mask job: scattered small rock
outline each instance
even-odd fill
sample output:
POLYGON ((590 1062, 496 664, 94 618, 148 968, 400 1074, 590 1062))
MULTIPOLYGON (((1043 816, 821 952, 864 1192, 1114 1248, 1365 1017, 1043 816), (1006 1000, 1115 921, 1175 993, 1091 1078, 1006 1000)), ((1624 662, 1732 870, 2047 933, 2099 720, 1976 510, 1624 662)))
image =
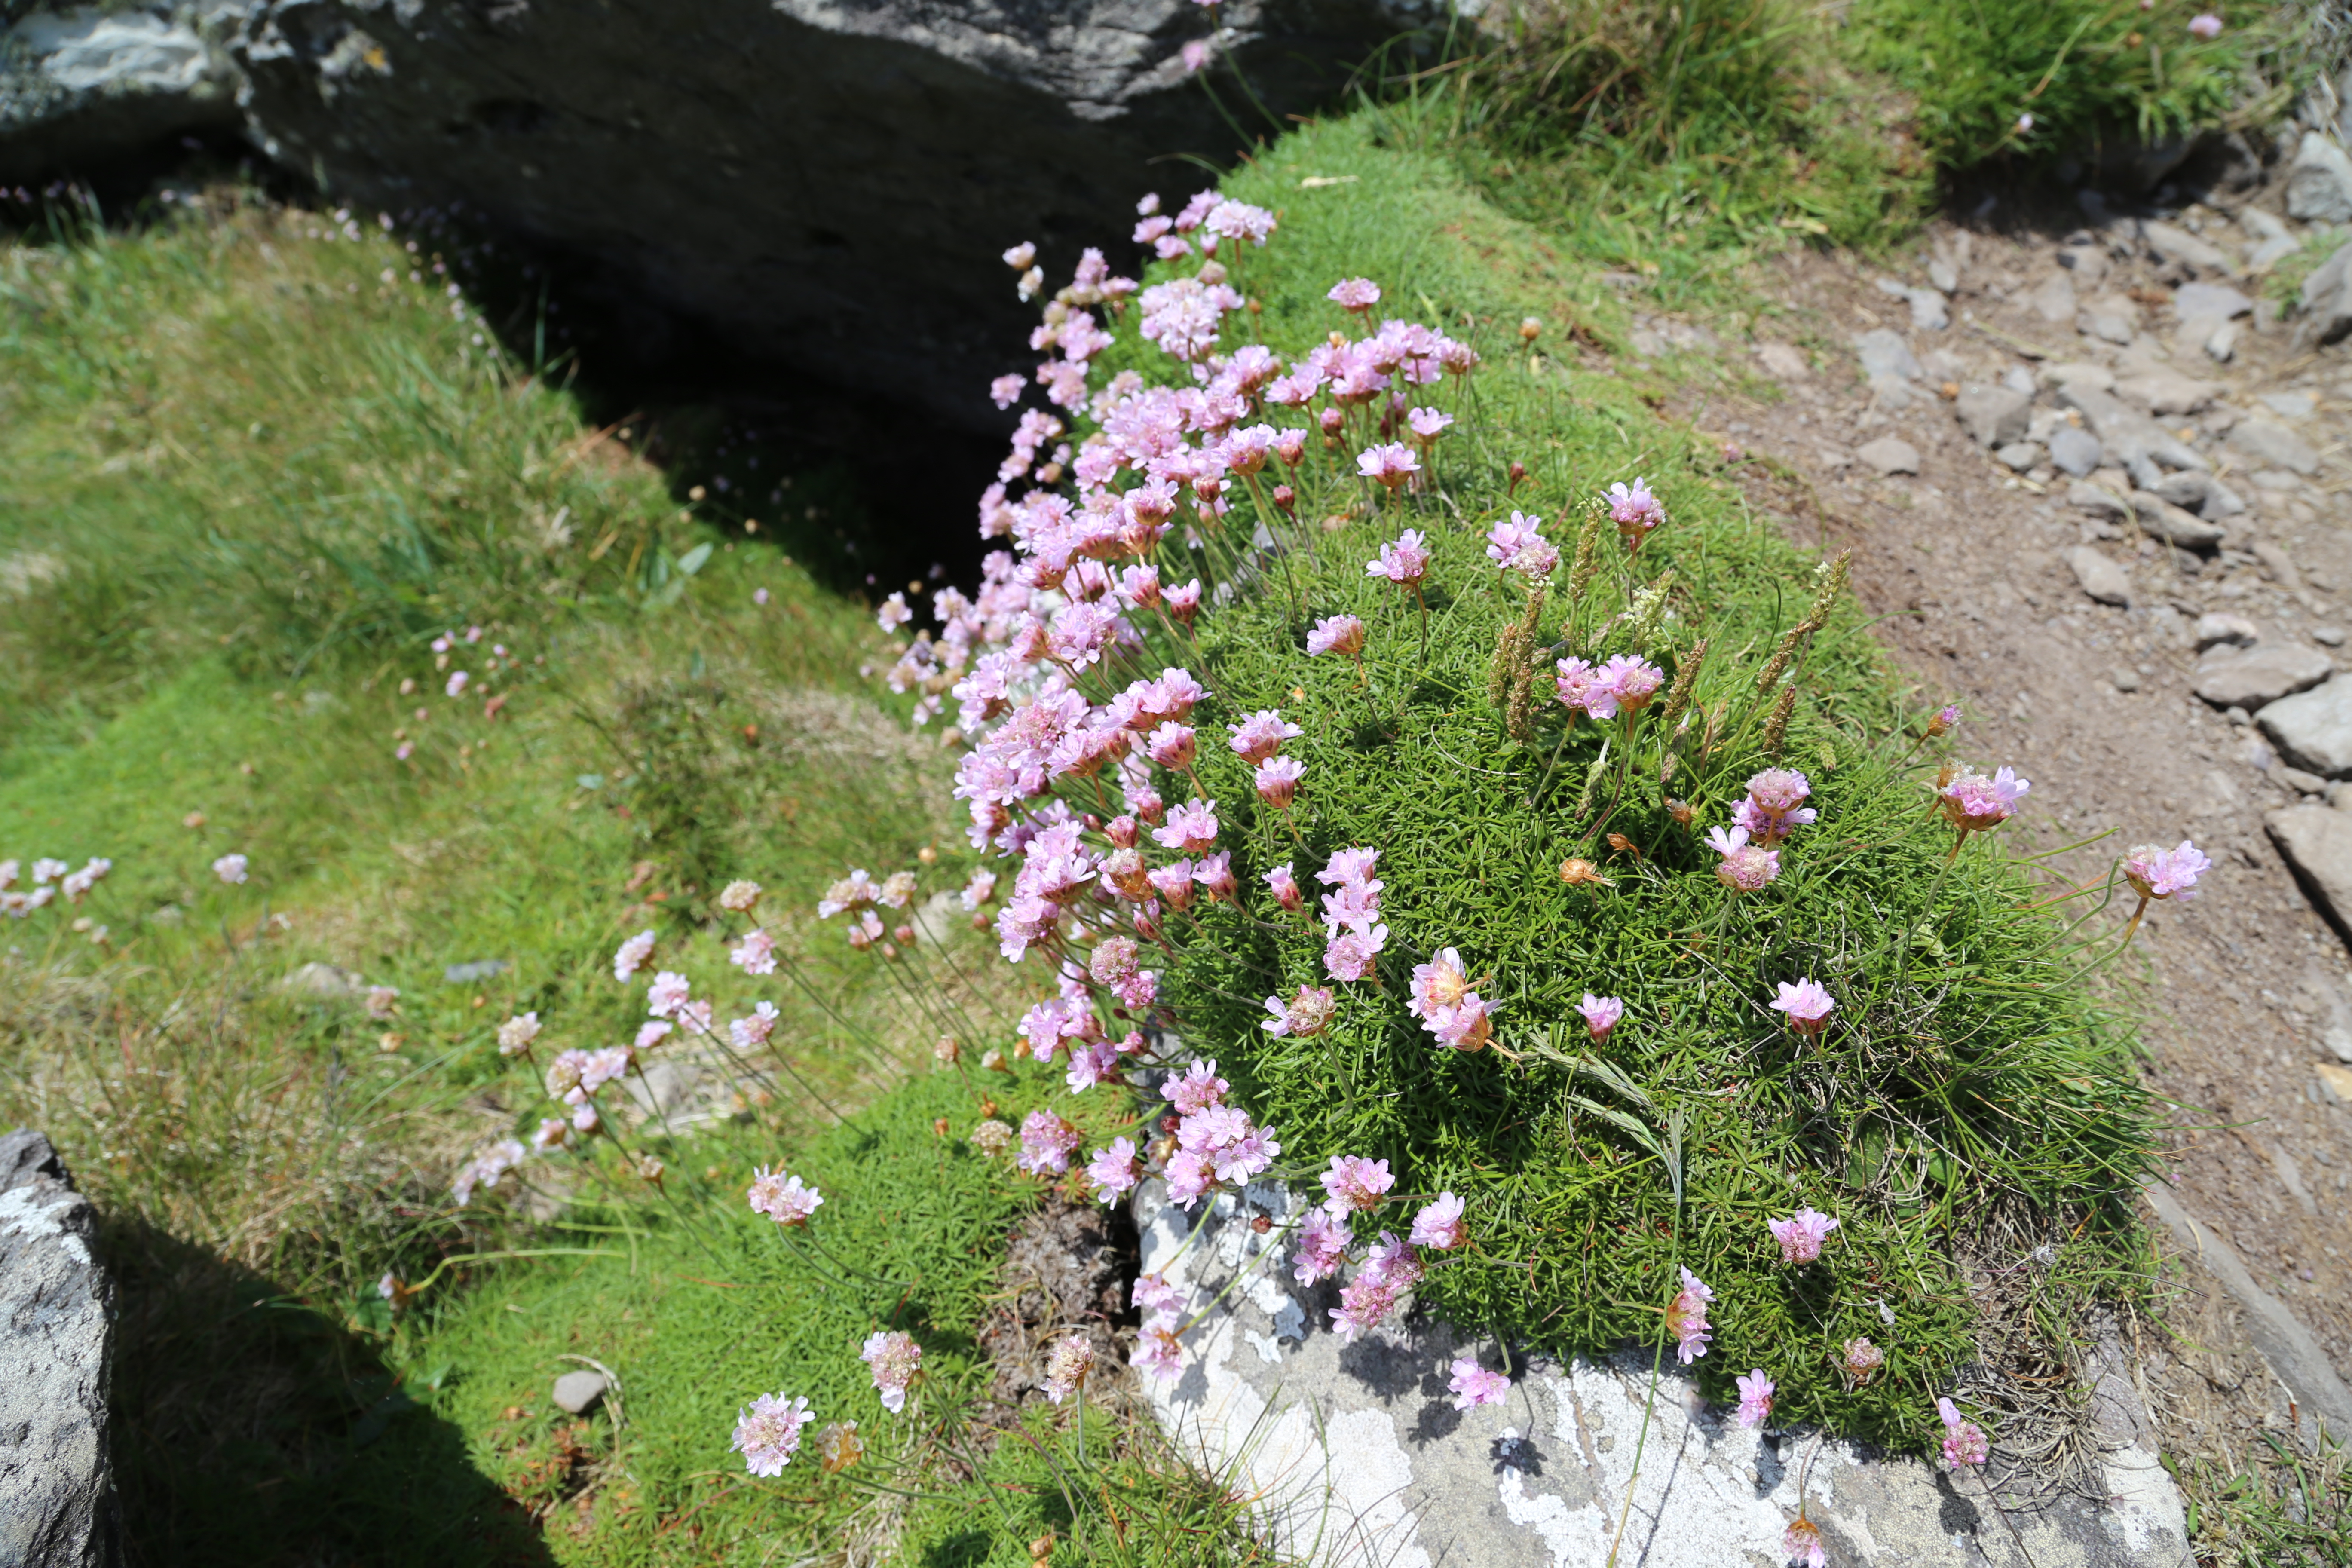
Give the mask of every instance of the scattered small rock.
POLYGON ((2064 271, 2053 273, 2036 288, 2030 298, 2031 306, 2046 321, 2053 325, 2061 325, 2075 320, 2079 306, 2073 281, 2064 271))
POLYGON ((1769 374, 1780 381, 1807 380, 1811 374, 1811 367, 1802 353, 1792 345, 1769 342, 1757 344, 1755 351, 1756 357, 1769 374))
POLYGON ((2316 131, 2306 131, 2286 178, 2286 206, 2289 216, 2307 222, 2338 223, 2352 219, 2352 160, 2332 139, 2316 131))
POLYGON ((2273 778, 2305 795, 2323 795, 2328 788, 2328 781, 2316 775, 2290 765, 2281 764, 2270 770, 2273 778))
POLYGON ((2253 711, 2326 680, 2333 671, 2332 660, 2323 651, 2305 645, 2279 643, 2241 651, 2217 649, 2202 658, 2194 669, 2192 689, 2202 700, 2218 708, 2240 707, 2253 711))
POLYGON ((2026 436, 2032 411, 2032 398, 2006 387, 1974 386, 1963 390, 1955 403, 1956 416, 1979 446, 1992 449, 2017 442, 2026 436))
POLYGON ((2053 386, 2079 384, 2099 392, 2113 392, 2116 384, 2116 379, 2113 372, 2103 366, 2088 363, 2066 362, 2049 366, 2042 373, 2042 379, 2046 384, 2053 386))
POLYGON ((1885 376, 1915 381, 1923 375, 1923 369, 1906 341, 1892 330, 1880 328, 1860 334, 1854 341, 1856 351, 1867 377, 1874 381, 1885 376))
POLYGON ((2121 566, 2088 545, 2078 545, 2065 551, 2063 556, 2084 594, 2096 602, 2128 608, 2132 596, 2129 579, 2121 566))
POLYGON ((556 1405, 570 1414, 576 1415, 585 1415, 601 1401, 610 1387, 609 1380, 602 1373, 592 1370, 581 1369, 563 1373, 554 1381, 551 1396, 556 1405))
POLYGON ((2024 472, 2032 469, 2041 462, 2044 455, 2044 448, 2032 441, 2016 441, 2001 447, 1994 454, 1997 460, 2013 471, 2024 472))
POLYGON ((2133 514, 2130 508, 2119 494, 2097 483, 2078 479, 2068 487, 2067 500, 2069 505, 2107 521, 2119 521, 2133 514))
POLYGON ((2272 839, 2323 913, 2341 931, 2352 914, 2352 814, 2320 805, 2304 805, 2275 810, 2265 815, 2265 826, 2272 839))
POLYGON ((2310 393, 2291 391, 2262 394, 2260 399, 2271 411, 2284 417, 2300 419, 2309 417, 2315 411, 2316 400, 2310 393))
POLYGON ((2048 447, 2050 459, 2055 467, 2079 479, 2095 471, 2104 460, 2104 449, 2097 438, 2087 431, 2071 425, 2060 426, 2051 436, 2048 447))
POLYGON ((2210 522, 2228 517, 2242 514, 2246 510, 2245 502, 2232 490, 2210 473, 2191 468, 2168 476, 2149 491, 2179 507, 2195 511, 2210 522))
POLYGON ((2093 300, 2079 311, 2076 318, 2077 330, 2083 334, 2120 345, 2128 345, 2137 333, 2138 310, 2136 302, 2126 298, 2110 295, 2093 300))
POLYGON ((2118 668, 2111 672, 2110 679, 2116 690, 2126 693, 2136 692, 2141 689, 2142 679, 2137 671, 2128 668, 2118 668))
POLYGON ((2202 551, 2217 547, 2226 533, 2221 526, 2205 521, 2151 492, 2137 489, 2129 499, 2141 528, 2150 535, 2184 549, 2202 551))
POLYGON ((2192 281, 2175 291, 2174 308, 2178 315, 2185 321, 2200 317, 2219 317, 2226 320, 2252 313, 2253 301, 2236 289, 2221 285, 2192 281))
POLYGON ((2251 620, 2243 616, 2224 612, 2211 612, 2200 616, 2194 626, 2195 647, 2200 654, 2216 646, 2252 647, 2260 640, 2259 629, 2251 620))
POLYGON ((1906 301, 1911 312, 1914 330, 1941 331, 1949 325, 1948 300, 1943 294, 1936 289, 1909 288, 1893 279, 1880 279, 1874 284, 1881 292, 1906 301))
POLYGON ((2219 388, 2210 383, 2197 380, 2168 368, 2134 375, 2116 384, 2116 395, 2156 416, 2167 416, 2196 413, 2210 405, 2219 388))
POLYGON ((2300 591, 2303 580, 2291 559, 2283 548, 2272 542, 2262 542, 2252 545, 2252 552, 2271 578, 2282 588, 2290 593, 2300 591))
POLYGON ((2352 242, 2342 246, 2305 279, 2300 297, 2300 307, 2310 320, 2305 331, 2312 332, 2321 343, 2333 343, 2352 332, 2352 242))
POLYGON ((299 966, 283 981, 283 988, 289 992, 330 1000, 355 998, 363 990, 365 984, 362 975, 320 962, 310 962, 299 966))
POLYGON ((2142 237, 2151 252, 2162 260, 2185 262, 2199 268, 2227 272, 2231 268, 2227 255, 2216 247, 2186 230, 2167 223, 2151 221, 2141 224, 2142 237))
POLYGON ((2258 717, 2261 727, 2290 764, 2323 777, 2340 778, 2352 773, 2352 679, 2332 679, 2311 689, 2268 704, 2258 717))
POLYGON ((1883 476, 1900 474, 1916 475, 1919 471, 1920 455, 1915 447, 1901 438, 1890 436, 1881 437, 1858 447, 1855 452, 1856 458, 1883 476))
POLYGON ((2318 455, 2305 441, 2285 427, 2260 419, 2242 419, 2233 426, 2227 439, 2230 447, 2249 458, 2306 477, 2317 471, 2318 455))
POLYGON ((2334 647, 2342 646, 2347 639, 2344 628, 2334 626, 2320 626, 2311 628, 2310 635, 2313 640, 2324 647, 2334 647))
POLYGON ((1929 261, 1927 270, 1930 285, 1940 292, 1948 296, 1957 290, 1958 284, 1958 272, 1952 264, 1938 256, 1929 261))

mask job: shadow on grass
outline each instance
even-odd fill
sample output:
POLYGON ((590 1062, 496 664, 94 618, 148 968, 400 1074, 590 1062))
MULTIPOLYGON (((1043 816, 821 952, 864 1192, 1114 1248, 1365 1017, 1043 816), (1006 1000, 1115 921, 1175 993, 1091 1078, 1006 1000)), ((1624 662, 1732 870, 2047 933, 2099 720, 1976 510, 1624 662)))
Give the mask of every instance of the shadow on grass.
POLYGON ((139 1216, 109 1215, 103 1237, 106 1256, 117 1272, 120 1309, 114 1383, 115 1461, 126 1529, 126 1568, 253 1568, 320 1563, 519 1568, 554 1563, 530 1518, 470 1463, 461 1433, 409 1397, 370 1344, 327 1310, 287 1300, 270 1280, 154 1228, 139 1216))

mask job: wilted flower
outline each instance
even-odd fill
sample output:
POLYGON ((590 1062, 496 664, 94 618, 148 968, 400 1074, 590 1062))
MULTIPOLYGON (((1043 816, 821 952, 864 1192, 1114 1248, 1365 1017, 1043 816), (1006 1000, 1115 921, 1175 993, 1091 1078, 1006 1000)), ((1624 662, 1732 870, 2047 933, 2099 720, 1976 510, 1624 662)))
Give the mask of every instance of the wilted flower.
POLYGON ((1857 1337, 1844 1342, 1842 1350, 1842 1368, 1858 1384, 1865 1383, 1882 1368, 1885 1359, 1884 1352, 1866 1337, 1857 1337))
POLYGON ((1938 1397, 1937 1413, 1946 1429, 1942 1448, 1947 1464, 1956 1471, 1966 1466, 1980 1466, 1988 1461, 1990 1455, 1988 1439, 1980 1427, 1964 1419, 1949 1397, 1938 1397))
POLYGON ((1301 984, 1295 997, 1286 1005, 1278 997, 1267 996, 1263 1005, 1273 1016, 1260 1026, 1276 1037, 1307 1038, 1319 1035, 1328 1026, 1336 1009, 1335 996, 1331 990, 1301 984))
POLYGON ((875 1387, 885 1408, 894 1414, 903 1412, 909 1385, 922 1369, 922 1348, 911 1336, 901 1331, 876 1331, 866 1340, 859 1357, 868 1364, 875 1387))
POLYGON ((1585 1017, 1591 1039, 1598 1041, 1605 1039, 1622 1019, 1624 1010, 1624 1003, 1618 997, 1600 997, 1586 992, 1577 1010, 1585 1017))
POLYGON ((1736 1379, 1740 1396, 1736 1417, 1740 1426, 1750 1427, 1759 1426, 1770 1416, 1775 1385, 1760 1368, 1736 1379))
POLYGON ((820 919, 830 919, 833 915, 865 907, 875 901, 880 893, 880 887, 873 881, 868 872, 861 868, 853 869, 849 877, 833 883, 816 906, 820 919))
POLYGON ((787 1176, 782 1169, 772 1171, 763 1166, 759 1168, 746 1195, 749 1206, 783 1226, 803 1226, 824 1200, 816 1189, 805 1185, 798 1176, 787 1176))
POLYGON ((241 853, 230 853, 216 858, 212 864, 212 870, 222 882, 233 885, 245 883, 247 879, 249 863, 247 857, 241 853))
POLYGON ((731 1447, 744 1455, 750 1474, 760 1478, 779 1475, 800 1447, 802 1429, 814 1416, 806 1398, 785 1399, 782 1394, 761 1394, 741 1412, 731 1440, 731 1447))
POLYGON ((511 1016, 499 1026, 497 1035, 499 1054, 509 1056, 523 1053, 541 1032, 541 1026, 535 1011, 511 1016))
POLYGON ((814 1441, 815 1454, 823 1472, 829 1475, 839 1473, 856 1464, 864 1456, 865 1447, 855 1420, 829 1424, 821 1428, 814 1441))
POLYGON ((1013 1128, 1000 1120, 992 1118, 982 1121, 975 1128, 969 1140, 982 1155, 991 1158, 1001 1157, 1013 1143, 1015 1137, 1013 1128))
POLYGON ((1783 1557, 1792 1563, 1801 1563, 1805 1568, 1827 1568, 1828 1561, 1819 1530, 1806 1518, 1801 1517, 1790 1524, 1784 1532, 1781 1550, 1783 1557))
POLYGON ((754 881, 738 879, 730 882, 722 890, 718 900, 719 907, 733 912, 748 912, 757 904, 762 890, 761 885, 754 881))
POLYGON ((1072 1334, 1058 1342, 1047 1354, 1042 1386, 1051 1400, 1057 1405, 1081 1389, 1097 1359, 1094 1348, 1083 1336, 1072 1334))
POLYGON ((1450 1365, 1449 1391, 1455 1395, 1453 1402, 1454 1409, 1465 1411, 1477 1406, 1501 1403, 1508 1395, 1510 1382, 1505 1375, 1485 1369, 1475 1357, 1465 1355, 1455 1359, 1450 1365))
POLYGON ((1464 1221, 1465 1201, 1454 1194, 1447 1191, 1420 1210, 1413 1220, 1408 1238, 1415 1246, 1447 1250, 1463 1244, 1466 1236, 1464 1221))
POLYGON ((1671 1301, 1666 1312, 1666 1325, 1678 1340, 1677 1354, 1682 1364, 1687 1365, 1705 1353, 1712 1333, 1706 1311, 1715 1294, 1696 1276, 1685 1267, 1681 1270, 1682 1288, 1671 1301))
POLYGON ((1834 1000, 1826 990, 1808 977, 1794 984, 1777 983, 1777 999, 1769 1005, 1772 1009, 1784 1012, 1793 1031, 1801 1035, 1817 1036, 1823 1032, 1836 1005, 1834 1000))
POLYGON ((1804 1206, 1789 1219, 1768 1220, 1768 1228, 1781 1249, 1784 1264, 1797 1266, 1809 1264, 1820 1258, 1827 1237, 1840 1226, 1838 1220, 1804 1206))
POLYGON ((541 1119, 530 1140, 531 1146, 535 1152, 544 1153, 565 1145, 571 1131, 570 1123, 562 1117, 541 1119))

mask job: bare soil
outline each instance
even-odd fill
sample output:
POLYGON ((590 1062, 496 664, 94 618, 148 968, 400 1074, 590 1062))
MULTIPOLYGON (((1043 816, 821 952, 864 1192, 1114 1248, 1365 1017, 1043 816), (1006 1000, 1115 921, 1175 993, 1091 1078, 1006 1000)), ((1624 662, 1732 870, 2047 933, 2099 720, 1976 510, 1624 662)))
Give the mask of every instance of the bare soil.
MULTIPOLYGON (((1910 306, 1875 286, 1887 272, 1835 254, 1790 253, 1759 280, 1788 314, 1713 351, 1732 375, 1687 377, 1676 413, 1749 455, 1736 469, 1759 506, 1790 518, 1808 543, 1854 550, 1853 584, 1926 708, 1952 700, 1965 710, 1958 754, 1984 768, 2009 763, 2033 783, 2013 839, 2046 850, 2113 828, 2114 837, 2050 863, 2076 884, 2102 881, 2125 847, 2193 837, 2216 861, 2192 904, 2156 906, 2140 931, 2136 964, 2117 971, 2146 1014, 2147 1083, 2177 1110, 2168 1158, 2175 1194, 2206 1233, 2224 1239, 2315 1336, 2341 1373, 2352 1372, 2352 1111, 2333 1095, 2317 1066, 2336 1060, 2321 1037, 2352 996, 2346 943, 2308 901, 2263 830, 2263 813, 2298 802, 2254 734, 2190 693, 2195 617, 2217 609, 2252 618, 2267 641, 2305 642, 2351 622, 2352 344, 2315 352, 2294 342, 2294 321, 2244 321, 2233 360, 2216 364, 2197 343, 2173 347, 2169 290, 2192 275, 2150 258, 2126 225, 2095 235, 1947 227, 1932 237, 1946 262, 1964 256, 1946 331, 1915 330, 1910 306), (2044 318, 2031 303, 2069 238, 2090 239, 2113 263, 2102 293, 2138 290, 2144 326, 2130 352, 2220 385, 2216 409, 2162 421, 2187 433, 2249 505, 2216 554, 2198 558, 2068 507, 2065 473, 2011 473, 1964 430, 1945 392, 2061 362, 2116 363, 2118 348, 2044 318), (2322 454, 2317 474, 2284 489, 2257 486, 2219 437, 2234 416, 2285 424, 2322 454), (1927 370, 1911 407, 1889 411, 1864 379, 1852 340, 1881 326, 1905 335, 1927 370), (2136 589, 2131 609, 2093 604, 2059 554, 2086 542, 2127 568, 2136 589), (1888 434, 1917 448, 1919 473, 1882 477, 1853 450, 1888 434), (2261 399, 2284 392, 2313 398, 2308 416, 2284 416, 2261 399), (1786 353, 1756 353, 1773 340, 1802 350, 1811 368, 1797 374, 1786 353), (2291 571, 2255 559, 2257 542, 2284 550, 2291 571)), ((2288 1398, 2239 1331, 2237 1308, 2191 1260, 2168 1270, 2180 1295, 2140 1363, 2168 1452, 2232 1465, 2261 1426, 2285 1426, 2288 1398)), ((2210 207, 2175 216, 2236 256, 2255 237, 2210 207)), ((1707 350, 1706 336, 1656 321, 1636 344, 1707 350)), ((1897 279, 1927 288, 1925 252, 1897 279)), ((2120 930, 2129 898, 2102 917, 2120 930)))

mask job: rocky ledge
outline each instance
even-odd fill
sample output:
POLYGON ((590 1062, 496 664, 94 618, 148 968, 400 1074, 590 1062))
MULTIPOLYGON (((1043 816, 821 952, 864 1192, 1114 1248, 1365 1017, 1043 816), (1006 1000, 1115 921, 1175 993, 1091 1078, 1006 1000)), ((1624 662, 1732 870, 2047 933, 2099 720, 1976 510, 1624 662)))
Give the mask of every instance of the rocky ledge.
MULTIPOLYGON (((1184 1339, 1186 1363, 1178 1382, 1152 1384, 1156 1411, 1172 1436, 1260 1503, 1284 1548, 1349 1568, 1581 1568, 1604 1562, 1622 1529, 1619 1561, 1670 1568, 1776 1563, 1783 1531, 1803 1506, 1835 1563, 1849 1568, 2017 1568, 2061 1563, 2089 1568, 2170 1568, 2188 1560, 2183 1499, 2158 1461, 2151 1427, 2119 1354, 2102 1360, 2091 1393, 2103 1504, 2068 1494, 2031 1507, 1994 1507, 1980 1480, 1801 1429, 1745 1429, 1670 1369, 1653 1384, 1647 1354, 1518 1363, 1505 1404, 1457 1412, 1445 1394, 1451 1360, 1466 1352, 1498 1366, 1497 1349, 1417 1314, 1345 1346, 1328 1329, 1328 1287, 1295 1289, 1284 1260, 1264 1259, 1184 1339)), ((1217 1298, 1275 1237, 1294 1200, 1281 1184, 1255 1185, 1190 1217, 1152 1181, 1134 1199, 1145 1272, 1161 1272, 1198 1305, 1217 1298), (1262 1214, 1276 1227, 1261 1237, 1251 1223, 1262 1214)))

